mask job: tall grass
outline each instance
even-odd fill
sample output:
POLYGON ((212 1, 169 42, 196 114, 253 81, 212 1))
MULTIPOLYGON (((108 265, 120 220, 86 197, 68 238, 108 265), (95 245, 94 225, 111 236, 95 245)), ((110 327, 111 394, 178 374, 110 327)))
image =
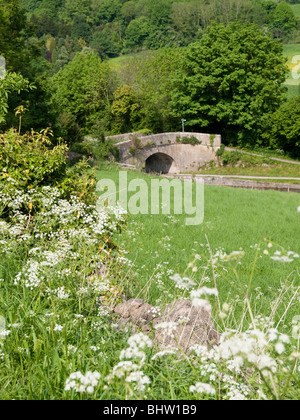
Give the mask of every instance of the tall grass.
MULTIPOLYGON (((95 207, 83 205, 74 197, 69 201, 60 199, 58 191, 47 188, 38 193, 44 207, 34 218, 23 217, 22 210, 29 197, 34 203, 34 191, 11 201, 14 205, 9 223, 0 218, 0 315, 0 399, 35 399, 33 400, 82 399, 104 400, 125 399, 173 400, 181 399, 299 399, 299 326, 291 324, 299 306, 299 279, 295 252, 286 254, 275 239, 297 251, 297 219, 294 215, 298 197, 291 195, 261 194, 243 195, 247 192, 212 188, 207 195, 208 203, 205 224, 194 231, 173 218, 164 217, 143 219, 129 217, 128 233, 119 234, 125 227, 125 216, 121 210, 95 212, 95 207), (192 292, 198 293, 203 286, 220 291, 204 298, 210 301, 214 323, 222 335, 222 344, 211 349, 196 345, 188 355, 178 350, 160 351, 154 339, 154 331, 147 336, 122 324, 111 309, 122 300, 123 294, 152 302, 162 311, 168 303, 177 298, 192 299, 192 292), (195 283, 194 290, 178 288, 174 275, 191 277, 195 283), (250 248, 249 244, 264 236, 273 236, 267 240, 257 241, 257 246, 250 248), (273 230, 278 219, 283 223, 282 229, 273 230), (117 246, 116 239, 124 244, 124 252, 117 246), (271 260, 277 249, 277 261, 271 260), (241 207, 243 222, 238 217, 241 207), (245 251, 237 249, 238 243, 245 251), (220 243, 224 249, 218 249, 220 243)), ((100 176, 117 176, 113 169, 100 172, 100 176)))

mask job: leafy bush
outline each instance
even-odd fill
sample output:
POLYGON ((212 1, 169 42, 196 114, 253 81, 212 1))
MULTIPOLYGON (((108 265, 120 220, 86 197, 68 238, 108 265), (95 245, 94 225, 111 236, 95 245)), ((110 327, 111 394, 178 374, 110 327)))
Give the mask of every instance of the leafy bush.
POLYGON ((119 161, 120 157, 120 151, 118 147, 114 145, 114 141, 111 139, 101 139, 97 140, 88 140, 81 142, 76 143, 71 147, 71 151, 92 156, 99 162, 110 159, 114 159, 115 161, 119 161))
MULTIPOLYGON (((27 193, 34 190, 38 191, 45 186, 57 187, 63 198, 69 199, 72 196, 78 196, 82 201, 91 202, 95 188, 95 181, 94 176, 86 159, 71 167, 68 166, 67 157, 67 146, 62 143, 52 147, 50 138, 52 134, 50 130, 44 130, 38 133, 33 131, 22 136, 18 134, 15 130, 11 130, 0 137, 0 189, 1 195, 8 194, 14 194, 15 191, 27 193)), ((9 206, 5 209, 9 212, 9 206)))
POLYGON ((52 148, 48 147, 52 144, 50 140, 51 133, 48 129, 38 133, 33 131, 21 137, 15 130, 11 130, 2 136, 0 141, 1 145, 0 156, 0 169, 2 176, 0 181, 4 182, 8 178, 14 179, 16 188, 21 188, 26 190, 46 184, 53 183, 53 180, 59 178, 65 172, 66 164, 66 158, 67 146, 62 144, 52 148))
POLYGON ((143 149, 143 148, 141 144, 141 139, 135 135, 130 136, 130 137, 132 144, 132 145, 129 149, 129 153, 133 156, 135 156, 136 153, 143 149))
POLYGON ((225 150, 225 146, 223 143, 220 148, 220 149, 217 150, 216 154, 218 157, 222 157, 224 154, 225 150))
POLYGON ((182 137, 178 136, 176 138, 176 142, 179 143, 185 144, 198 145, 202 144, 202 142, 198 140, 195 136, 189 136, 191 137, 185 136, 182 137))
POLYGON ((273 163, 275 162, 270 159, 249 154, 236 151, 232 152, 228 151, 224 151, 222 155, 222 162, 224 166, 237 166, 246 168, 249 167, 266 165, 270 165, 275 164, 273 163))

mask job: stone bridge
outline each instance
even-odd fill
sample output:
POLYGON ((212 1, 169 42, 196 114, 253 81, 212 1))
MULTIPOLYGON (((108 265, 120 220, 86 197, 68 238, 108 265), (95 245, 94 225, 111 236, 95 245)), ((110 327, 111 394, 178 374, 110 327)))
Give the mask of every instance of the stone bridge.
POLYGON ((148 172, 152 172, 166 174, 172 174, 197 171, 199 167, 217 159, 216 152, 221 147, 221 136, 208 134, 175 132, 144 136, 137 133, 109 137, 115 140, 124 140, 116 144, 120 151, 120 160, 122 164, 132 165, 139 169, 144 169, 148 172), (200 144, 189 144, 183 143, 183 138, 196 138, 200 144))

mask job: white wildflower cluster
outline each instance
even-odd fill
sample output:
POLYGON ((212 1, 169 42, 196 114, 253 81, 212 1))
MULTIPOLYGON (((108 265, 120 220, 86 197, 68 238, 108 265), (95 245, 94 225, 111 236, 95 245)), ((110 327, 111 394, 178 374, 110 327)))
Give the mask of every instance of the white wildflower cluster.
POLYGON ((193 393, 201 394, 214 395, 216 394, 216 390, 209 384, 197 382, 196 384, 190 387, 190 392, 193 393))
POLYGON ((299 259, 299 254, 296 253, 292 251, 285 252, 281 251, 276 251, 273 256, 269 257, 274 261, 284 263, 290 263, 294 262, 295 259, 299 259))
MULTIPOLYGON (((284 364, 280 357, 286 350, 286 345, 290 345, 290 338, 285 334, 280 333, 276 328, 268 328, 268 320, 266 320, 266 332, 254 328, 250 329, 245 332, 232 331, 228 331, 222 334, 219 345, 209 348, 204 345, 194 345, 190 350, 197 358, 201 363, 200 375, 203 380, 220 389, 222 393, 226 393, 225 399, 234 400, 246 400, 250 398, 252 391, 242 378, 246 369, 252 369, 253 372, 258 371, 263 375, 266 380, 272 375, 276 375, 280 369, 284 369, 284 364)), ((260 391, 259 399, 267 399, 267 397, 260 391)), ((190 392, 197 392, 195 387, 191 387, 190 392)), ((204 391, 199 393, 205 393, 203 388, 199 388, 204 391)))
POLYGON ((179 324, 180 323, 171 321, 169 322, 165 321, 158 324, 154 327, 155 329, 160 331, 163 334, 161 335, 167 336, 171 338, 173 338, 175 337, 175 333, 179 326, 179 324))
MULTIPOLYGON (((74 266, 73 261, 79 260, 84 251, 84 247, 78 248, 78 243, 98 249, 102 248, 99 244, 103 243, 103 235, 111 236, 124 221, 124 211, 118 208, 113 211, 109 209, 97 210, 96 206, 88 205, 79 201, 78 197, 72 197, 69 201, 60 198, 60 193, 57 188, 45 187, 38 191, 34 189, 25 194, 20 191, 15 191, 0 198, 0 202, 9 201, 13 223, 10 225, 0 220, 0 227, 1 233, 5 233, 7 238, 17 237, 17 241, 28 239, 36 242, 41 241, 42 246, 36 246, 29 250, 29 259, 15 278, 14 285, 23 285, 32 290, 47 285, 48 279, 54 275, 61 278, 68 277, 79 277, 80 273, 71 271, 68 265, 74 266), (28 224, 28 217, 21 212, 22 208, 33 202, 40 202, 44 209, 34 217, 34 231, 30 234, 22 232, 28 224), (64 269, 60 270, 63 262, 64 269)), ((107 285, 106 280, 98 281, 92 285, 95 293, 106 289, 107 285)), ((67 299, 70 293, 63 288, 58 288, 54 293, 59 299, 67 299)), ((7 252, 12 249, 7 240, 3 240, 0 244, 0 252, 7 252)), ((92 255, 96 270, 101 262, 98 255, 92 255)), ((100 252, 104 253, 105 249, 100 252)))
POLYGON ((194 281, 186 277, 180 278, 182 277, 178 274, 176 274, 173 276, 169 278, 174 281, 176 284, 176 286, 175 287, 183 290, 185 289, 189 289, 193 288, 196 284, 194 281))
POLYGON ((43 206, 43 211, 36 216, 35 238, 44 238, 53 239, 53 237, 59 239, 62 229, 68 238, 78 238, 82 237, 89 241, 91 235, 95 238, 100 235, 110 232, 112 233, 116 231, 120 223, 124 222, 126 212, 119 207, 115 208, 105 208, 97 209, 97 206, 91 205, 87 205, 74 196, 69 200, 61 199, 59 189, 50 187, 44 187, 40 190, 34 189, 27 193, 15 190, 7 194, 3 194, 0 198, 0 204, 5 205, 9 204, 10 209, 13 213, 10 219, 14 220, 13 226, 8 227, 6 223, 1 221, 0 230, 14 236, 21 235, 22 231, 28 220, 28 216, 21 213, 23 208, 27 208, 29 203, 39 202, 43 206), (47 220, 47 226, 44 225, 47 220))
POLYGON ((11 330, 0 329, 0 339, 5 339, 11 332, 11 330))
POLYGON ((46 289, 46 293, 50 294, 48 295, 56 296, 59 300, 63 300, 68 299, 70 295, 70 291, 66 291, 64 286, 60 287, 57 287, 59 288, 52 290, 48 288, 46 289))
POLYGON ((17 285, 22 281, 26 287, 32 290, 35 288, 39 287, 41 283, 44 279, 44 274, 43 270, 40 265, 39 262, 33 260, 29 260, 26 264, 22 271, 23 272, 18 273, 16 277, 15 276, 14 284, 17 285))
POLYGON ((234 251, 229 254, 228 254, 222 249, 218 249, 212 258, 212 264, 215 265, 219 262, 229 262, 238 261, 238 262, 245 256, 245 252, 241 249, 238 251, 234 251))
POLYGON ((167 356, 172 356, 177 355, 178 351, 178 349, 171 347, 166 348, 166 349, 156 353, 154 356, 152 356, 151 360, 154 361, 154 360, 163 358, 167 356))
POLYGON ((128 348, 122 351, 120 355, 120 361, 112 370, 110 374, 105 378, 108 383, 111 384, 117 379, 125 380, 125 382, 134 384, 134 390, 141 392, 144 392, 146 388, 151 382, 148 376, 143 373, 142 368, 146 359, 145 349, 152 347, 152 342, 148 336, 142 333, 139 333, 132 336, 128 339, 128 348))
POLYGON ((80 393, 84 393, 93 394, 95 389, 98 385, 101 376, 99 372, 93 372, 89 371, 84 375, 79 371, 77 372, 72 373, 66 381, 65 387, 65 391, 69 391, 74 389, 76 391, 80 393))
POLYGON ((300 340, 300 316, 296 317, 295 317, 292 322, 292 333, 293 337, 297 340, 300 340))
POLYGON ((120 358, 120 360, 124 360, 128 359, 133 360, 140 360, 141 363, 145 363, 144 362, 146 358, 146 355, 144 351, 147 348, 151 348, 152 346, 152 342, 148 336, 142 333, 139 333, 129 338, 128 343, 128 348, 121 351, 120 358))
POLYGON ((10 227, 10 225, 4 221, 1 221, 0 219, 0 234, 3 235, 8 234, 10 227))
POLYGON ((158 306, 153 306, 149 311, 149 313, 151 313, 153 317, 153 318, 157 318, 161 316, 162 312, 161 314, 161 308, 158 306))
POLYGON ((237 359, 225 362, 225 368, 222 372, 220 360, 220 353, 219 355, 217 348, 209 350, 206 346, 196 345, 191 348, 191 351, 197 355, 201 362, 201 369, 200 373, 202 378, 207 380, 215 386, 219 388, 221 384, 222 391, 226 393, 226 399, 231 400, 247 400, 250 393, 249 387, 240 382, 235 379, 236 374, 240 372, 240 361, 237 359))
POLYGON ((288 335, 279 333, 278 330, 273 328, 274 329, 270 329, 267 335, 268 339, 269 342, 274 343, 274 348, 277 354, 282 355, 286 350, 285 344, 286 345, 290 344, 290 339, 288 335))
POLYGON ((211 288, 203 287, 197 290, 193 290, 190 295, 190 298, 194 307, 202 308, 210 313, 212 309, 211 305, 208 300, 204 299, 202 299, 202 296, 218 296, 218 290, 214 288, 211 288))
POLYGON ((53 331, 56 332, 61 332, 62 331, 64 327, 62 325, 56 324, 54 327, 53 331))
POLYGON ((268 351, 268 347, 269 343, 266 334, 259 330, 251 330, 239 334, 230 332, 222 334, 221 341, 218 351, 219 356, 224 360, 231 360, 236 363, 237 367, 241 367, 245 364, 248 363, 257 367, 262 372, 268 369, 275 373, 277 369, 277 363, 271 356, 268 351))

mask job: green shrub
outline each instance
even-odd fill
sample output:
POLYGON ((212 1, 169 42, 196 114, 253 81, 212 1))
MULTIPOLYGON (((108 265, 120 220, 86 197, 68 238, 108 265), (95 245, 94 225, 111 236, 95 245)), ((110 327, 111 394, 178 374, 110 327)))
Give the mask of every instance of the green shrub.
POLYGON ((216 135, 214 134, 210 134, 210 146, 213 147, 214 145, 214 141, 216 137, 216 135))
POLYGON ((64 143, 51 148, 51 132, 48 130, 44 130, 39 133, 33 131, 29 134, 21 136, 13 129, 1 136, 0 145, 1 143, 0 156, 0 174, 1 172, 0 182, 5 182, 7 178, 12 178, 15 182, 16 188, 27 190, 39 186, 52 184, 54 180, 60 178, 65 172, 67 161, 66 157, 67 147, 64 143))
POLYGON ((136 136, 137 135, 132 135, 130 139, 131 139, 132 145, 129 149, 129 153, 133 156, 135 156, 139 151, 143 149, 142 145, 141 144, 141 139, 136 136))
POLYGON ((107 139, 103 141, 101 140, 85 141, 76 143, 72 146, 71 150, 74 152, 86 155, 93 156, 96 160, 98 162, 111 159, 113 158, 116 162, 120 160, 120 151, 118 147, 114 145, 114 141, 111 139, 107 139))
POLYGON ((182 137, 178 136, 176 138, 176 142, 179 143, 185 144, 198 145, 202 144, 202 142, 198 140, 195 136, 189 136, 191 137, 185 136, 182 137))
POLYGON ((232 152, 228 151, 224 151, 222 157, 222 162, 224 166, 233 166, 246 167, 261 166, 265 164, 270 165, 274 164, 275 163, 271 159, 258 156, 254 156, 250 154, 240 152, 236 151, 232 152))
POLYGON ((241 158, 241 153, 237 152, 231 152, 225 151, 223 154, 223 159, 222 159, 224 167, 225 166, 233 166, 238 163, 241 158))
POLYGON ((225 150, 225 146, 223 143, 220 148, 220 149, 217 150, 216 154, 218 157, 222 157, 224 154, 225 150))
MULTIPOLYGON (((39 192, 44 186, 55 187, 59 190, 62 198, 67 199, 74 196, 87 203, 93 201, 95 189, 95 180, 94 175, 86 158, 71 167, 68 163, 67 156, 68 147, 62 143, 52 147, 50 138, 52 134, 50 130, 44 130, 40 132, 32 132, 22 136, 18 134, 15 130, 11 130, 0 137, 0 195, 10 195, 17 191, 25 194, 32 191, 39 192)), ((28 208, 24 209, 25 212, 31 211, 34 203, 28 203, 28 208)), ((7 214, 10 213, 9 202, 5 210, 7 214)), ((34 207, 37 212, 39 208, 39 203, 35 203, 34 207)))

